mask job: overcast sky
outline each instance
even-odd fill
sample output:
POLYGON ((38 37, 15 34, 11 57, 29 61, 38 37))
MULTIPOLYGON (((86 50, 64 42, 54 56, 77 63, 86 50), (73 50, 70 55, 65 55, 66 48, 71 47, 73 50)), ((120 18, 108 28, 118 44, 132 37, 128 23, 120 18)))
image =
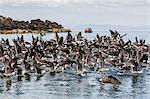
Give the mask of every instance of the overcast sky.
POLYGON ((120 25, 141 26, 145 26, 150 25, 150 0, 0 0, 0 13, 1 15, 13 17, 15 19, 24 20, 28 20, 36 18, 48 19, 54 21, 67 25, 76 24, 74 25, 81 24, 97 24, 120 25))

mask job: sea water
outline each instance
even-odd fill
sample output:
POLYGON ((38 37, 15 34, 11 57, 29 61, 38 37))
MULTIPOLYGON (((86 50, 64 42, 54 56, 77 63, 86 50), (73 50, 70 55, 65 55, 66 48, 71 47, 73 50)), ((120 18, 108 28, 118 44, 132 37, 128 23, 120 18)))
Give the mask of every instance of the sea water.
MULTIPOLYGON (((52 76, 48 71, 45 75, 41 76, 37 76, 33 75, 26 77, 25 77, 20 80, 18 80, 14 78, 8 79, 4 78, 0 78, 0 99, 150 99, 150 70, 145 70, 144 74, 142 74, 138 76, 120 76, 113 74, 112 75, 119 79, 122 83, 121 85, 113 86, 115 85, 107 84, 102 84, 97 81, 96 78, 105 76, 106 75, 110 75, 110 73, 102 73, 94 71, 87 73, 85 77, 80 77, 76 75, 73 71, 69 70, 65 70, 65 72, 63 73, 55 73, 57 74, 52 76)), ((140 39, 145 39, 147 44, 148 42, 149 44, 150 33, 149 28, 139 27, 135 27, 131 28, 127 27, 119 28, 117 26, 112 28, 113 27, 99 26, 91 26, 93 30, 93 33, 83 33, 83 36, 87 38, 88 39, 94 39, 96 35, 96 34, 103 35, 110 35, 109 30, 109 29, 116 30, 122 35, 127 34, 123 39, 126 41, 130 39, 135 42, 135 37, 137 37, 140 39)), ((83 26, 80 26, 76 27, 72 27, 72 35, 75 36, 79 31, 83 32, 85 27, 83 26)), ((9 38, 10 40, 16 38, 17 38, 17 34, 9 35, 0 35, 0 38, 5 38, 3 39, 9 38)), ((26 40, 30 42, 32 38, 32 35, 37 36, 41 36, 38 34, 24 34, 25 41, 26 40)), ((44 40, 49 40, 54 38, 54 34, 50 33, 43 37, 44 40)), ((64 37, 68 34, 64 33, 60 33, 59 35, 64 37)), ((19 33, 18 36, 22 36, 19 33)))

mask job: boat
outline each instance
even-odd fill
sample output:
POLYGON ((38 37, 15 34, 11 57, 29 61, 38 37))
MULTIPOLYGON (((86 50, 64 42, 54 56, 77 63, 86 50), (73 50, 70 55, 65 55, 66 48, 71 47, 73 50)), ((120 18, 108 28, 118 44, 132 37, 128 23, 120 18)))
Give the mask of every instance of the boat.
POLYGON ((92 33, 92 31, 93 33, 92 28, 86 28, 85 31, 85 33, 92 33))

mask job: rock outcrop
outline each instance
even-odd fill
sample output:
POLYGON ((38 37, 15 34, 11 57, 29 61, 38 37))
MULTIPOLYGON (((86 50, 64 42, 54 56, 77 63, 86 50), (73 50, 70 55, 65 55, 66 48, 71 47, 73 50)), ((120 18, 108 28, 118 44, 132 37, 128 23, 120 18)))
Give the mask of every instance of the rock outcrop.
POLYGON ((33 32, 39 31, 37 32, 41 31, 48 32, 53 32, 53 30, 57 32, 67 32, 71 30, 67 29, 66 29, 59 24, 55 22, 52 22, 48 20, 44 21, 40 19, 37 19, 29 21, 23 21, 13 20, 12 18, 8 17, 0 16, 0 33, 5 34, 10 34, 10 30, 12 33, 16 30, 16 31, 19 30, 24 30, 22 31, 23 33, 26 32, 24 33, 28 32, 27 30, 31 31, 29 32, 35 31, 33 32), (8 31, 9 31, 9 33, 5 33, 8 31))

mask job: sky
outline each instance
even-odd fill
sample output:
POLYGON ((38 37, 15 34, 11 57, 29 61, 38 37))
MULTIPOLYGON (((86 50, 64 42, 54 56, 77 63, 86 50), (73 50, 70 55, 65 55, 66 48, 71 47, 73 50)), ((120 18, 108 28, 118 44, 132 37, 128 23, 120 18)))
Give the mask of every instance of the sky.
POLYGON ((150 26, 150 0, 0 0, 0 15, 13 17, 11 18, 18 20, 28 20, 40 18, 44 20, 47 19, 49 20, 58 22, 67 26, 68 25, 76 25, 87 24, 108 25, 115 25, 136 26, 150 26))

